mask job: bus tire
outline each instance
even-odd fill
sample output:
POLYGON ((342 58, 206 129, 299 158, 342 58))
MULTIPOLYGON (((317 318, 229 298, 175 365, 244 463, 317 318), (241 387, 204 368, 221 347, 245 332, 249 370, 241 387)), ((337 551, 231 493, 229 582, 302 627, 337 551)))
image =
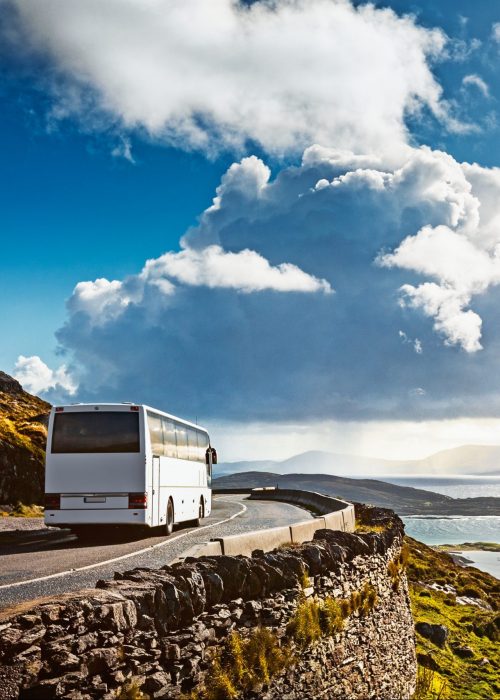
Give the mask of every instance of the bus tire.
POLYGON ((165 531, 166 535, 171 535, 173 530, 174 522, 174 507, 173 502, 171 498, 169 498, 167 506, 166 517, 165 531))
POLYGON ((205 517, 205 510, 204 501, 203 497, 201 497, 199 505, 198 518, 193 521, 194 526, 198 526, 201 524, 201 520, 205 517))

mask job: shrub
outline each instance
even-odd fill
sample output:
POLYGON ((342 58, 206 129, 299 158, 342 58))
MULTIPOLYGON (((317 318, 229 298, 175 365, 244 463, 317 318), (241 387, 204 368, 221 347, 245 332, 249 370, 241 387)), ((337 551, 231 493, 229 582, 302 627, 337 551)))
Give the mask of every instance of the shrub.
POLYGON ((342 599, 339 603, 340 608, 342 617, 343 619, 347 619, 350 615, 352 611, 351 607, 351 603, 350 600, 346 599, 342 599))
POLYGON ((320 623, 320 604, 315 600, 311 598, 300 602, 293 616, 288 625, 288 629, 297 643, 301 646, 305 646, 318 639, 322 636, 322 631, 320 623))
POLYGON ((482 598, 483 594, 481 590, 475 586, 471 585, 467 585, 463 587, 458 589, 457 590, 457 595, 466 597, 475 598, 482 598))
POLYGON ((267 684, 286 667, 289 661, 289 655, 286 650, 281 647, 275 634, 267 628, 258 628, 246 638, 235 632, 230 634, 225 649, 214 658, 210 672, 207 676, 204 687, 191 694, 190 700, 234 700, 241 696, 242 692, 250 691, 260 684, 267 684))
POLYGON ((305 568, 302 572, 300 579, 300 584, 302 588, 303 589, 308 588, 310 585, 310 578, 308 573, 306 569, 305 568))
POLYGON ((343 618, 341 609, 339 603, 330 597, 326 597, 324 603, 319 612, 319 618, 321 629, 325 635, 330 636, 341 630, 343 625, 343 618))
POLYGON ((351 594, 350 598, 351 610, 354 612, 360 609, 361 606, 363 601, 362 599, 361 592, 357 591, 355 591, 351 594))

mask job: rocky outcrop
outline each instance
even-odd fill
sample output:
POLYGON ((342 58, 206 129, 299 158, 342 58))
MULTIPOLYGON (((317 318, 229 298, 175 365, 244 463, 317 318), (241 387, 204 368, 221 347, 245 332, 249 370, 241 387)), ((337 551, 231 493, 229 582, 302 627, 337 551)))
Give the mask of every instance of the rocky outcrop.
POLYGON ((115 575, 114 580, 98 582, 97 588, 0 616, 0 699, 61 697, 77 700, 101 699, 110 700, 131 687, 141 689, 153 698, 179 698, 196 687, 201 689, 213 671, 213 661, 234 630, 243 637, 260 626, 268 627, 280 644, 286 644, 292 661, 286 671, 269 680, 251 697, 290 700, 318 697, 386 700, 412 696, 416 670, 413 628, 404 571, 399 572, 397 586, 389 565, 400 556, 404 525, 391 512, 365 509, 363 516, 385 524, 385 530, 357 534, 322 530, 311 543, 267 553, 256 551, 252 557, 206 557, 156 569, 136 569, 115 575), (319 601, 327 597, 344 598, 369 583, 377 592, 377 602, 368 616, 353 612, 341 630, 301 648, 291 641, 287 626, 305 595, 319 601))
POLYGON ((3 372, 0 372, 0 503, 11 504, 19 502, 31 504, 41 502, 43 495, 45 450, 47 434, 47 423, 50 404, 24 391, 18 381, 3 372))
POLYGON ((14 378, 0 370, 0 392, 8 393, 12 395, 17 394, 21 394, 23 391, 21 384, 14 378))

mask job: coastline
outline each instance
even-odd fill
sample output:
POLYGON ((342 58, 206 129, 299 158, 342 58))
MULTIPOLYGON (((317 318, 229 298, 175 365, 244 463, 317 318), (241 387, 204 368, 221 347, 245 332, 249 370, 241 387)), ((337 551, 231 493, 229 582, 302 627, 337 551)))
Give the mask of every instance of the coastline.
POLYGON ((469 551, 481 551, 500 552, 500 543, 492 542, 466 542, 458 544, 442 544, 434 545, 433 548, 443 551, 446 551, 452 553, 460 551, 460 552, 469 551))

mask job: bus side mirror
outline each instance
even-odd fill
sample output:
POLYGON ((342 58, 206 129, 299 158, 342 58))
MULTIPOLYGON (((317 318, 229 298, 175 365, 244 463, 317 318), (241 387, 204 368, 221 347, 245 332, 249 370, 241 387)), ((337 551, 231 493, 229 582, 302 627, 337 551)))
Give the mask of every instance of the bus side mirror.
POLYGON ((212 464, 217 464, 217 453, 215 449, 211 447, 209 447, 206 451, 206 463, 207 465, 212 464))

